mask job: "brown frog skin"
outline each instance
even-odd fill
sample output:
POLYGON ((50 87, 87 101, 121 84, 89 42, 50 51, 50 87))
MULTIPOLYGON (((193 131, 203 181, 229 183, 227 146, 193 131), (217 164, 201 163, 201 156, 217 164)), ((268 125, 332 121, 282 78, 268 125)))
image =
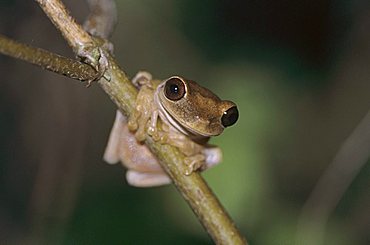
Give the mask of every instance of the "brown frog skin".
POLYGON ((159 186, 170 183, 170 179, 160 166, 156 158, 143 142, 148 135, 162 144, 169 144, 178 148, 185 156, 186 171, 184 174, 188 175, 197 170, 204 170, 219 163, 222 158, 222 152, 218 147, 207 144, 210 137, 221 134, 225 128, 234 124, 238 118, 238 111, 234 102, 222 100, 210 91, 194 82, 178 76, 173 76, 164 81, 152 80, 152 76, 146 72, 139 72, 132 81, 139 91, 136 101, 136 106, 128 120, 118 111, 105 153, 103 158, 109 163, 115 163, 121 161, 127 169, 126 178, 130 185, 141 187, 159 186), (163 122, 159 125, 158 120, 163 122))

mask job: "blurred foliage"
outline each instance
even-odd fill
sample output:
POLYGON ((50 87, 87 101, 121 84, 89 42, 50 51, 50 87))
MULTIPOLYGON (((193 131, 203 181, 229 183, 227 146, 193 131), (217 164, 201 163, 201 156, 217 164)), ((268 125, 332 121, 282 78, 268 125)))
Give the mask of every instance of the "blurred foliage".
MULTIPOLYGON (((316 182, 342 143, 370 107, 367 66, 370 62, 369 47, 356 45, 362 38, 359 26, 364 28, 370 7, 365 1, 276 1, 156 0, 118 0, 119 20, 113 39, 115 54, 125 70, 132 76, 139 70, 146 69, 159 78, 180 74, 193 79, 216 92, 221 98, 236 101, 240 112, 240 122, 210 142, 223 148, 224 162, 203 174, 210 185, 251 244, 295 244, 296 226, 302 208, 316 182), (365 68, 346 69, 359 61, 365 68), (355 72, 357 79, 350 79, 355 72)), ((1 186, 0 219, 0 239, 7 244, 103 244, 213 244, 174 187, 138 189, 126 185, 123 167, 106 165, 101 158, 114 116, 114 106, 98 87, 85 90, 82 85, 0 55, 0 69, 3 74, 0 93, 0 135, 2 139, 0 151, 0 182, 1 186), (36 189, 38 181, 47 185, 44 189, 36 189), (71 146, 73 142, 81 146, 80 151, 71 146), (44 197, 39 203, 36 197, 44 197)), ((325 244, 369 244, 370 201, 369 162, 354 181, 330 219, 325 234, 325 244)), ((15 1, 0 1, 1 33, 12 36, 19 40, 57 52, 71 54, 69 49, 34 2, 15 1)), ((78 1, 64 1, 78 19, 82 21, 87 11, 85 5, 78 1)))

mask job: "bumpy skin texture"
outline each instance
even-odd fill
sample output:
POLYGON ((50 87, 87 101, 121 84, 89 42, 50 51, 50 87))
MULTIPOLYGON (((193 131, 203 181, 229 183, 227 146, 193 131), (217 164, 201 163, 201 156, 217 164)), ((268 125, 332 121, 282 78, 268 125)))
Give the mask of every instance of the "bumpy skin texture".
MULTIPOLYGON (((185 156, 185 162, 187 169, 184 174, 188 175, 197 170, 204 170, 220 162, 222 157, 221 150, 217 147, 206 144, 210 137, 197 134, 186 135, 171 124, 168 118, 179 118, 186 114, 187 117, 193 116, 198 118, 203 115, 191 115, 182 111, 189 108, 189 102, 193 106, 203 107, 200 110, 205 110, 204 106, 220 103, 220 99, 216 96, 208 98, 195 104, 191 98, 185 98, 190 102, 182 101, 181 106, 174 104, 167 103, 170 110, 165 110, 161 104, 165 102, 159 95, 162 91, 163 82, 158 80, 152 80, 151 75, 146 72, 139 72, 133 80, 133 84, 139 89, 135 108, 128 120, 119 112, 117 112, 116 120, 112 130, 104 158, 108 163, 114 163, 121 161, 128 169, 126 176, 128 183, 134 186, 141 187, 145 187, 156 186, 171 183, 170 179, 161 168, 156 158, 143 143, 143 142, 148 135, 155 140, 163 144, 169 144, 178 148, 185 156), (180 115, 172 115, 176 113, 180 115)), ((191 132, 197 132, 197 124, 192 124, 191 132)), ((194 90, 201 86, 194 83, 194 90)))

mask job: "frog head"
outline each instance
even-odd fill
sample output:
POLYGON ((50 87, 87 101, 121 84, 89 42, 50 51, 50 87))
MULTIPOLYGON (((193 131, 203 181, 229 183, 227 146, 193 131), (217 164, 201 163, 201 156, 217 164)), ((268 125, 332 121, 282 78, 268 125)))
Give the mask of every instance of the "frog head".
POLYGON ((160 110, 174 127, 180 131, 188 135, 201 136, 206 137, 215 136, 221 134, 225 128, 235 124, 239 116, 237 106, 233 102, 226 100, 222 100, 208 89, 201 86, 195 82, 178 76, 172 76, 159 85, 156 92, 157 103, 159 104, 160 110))

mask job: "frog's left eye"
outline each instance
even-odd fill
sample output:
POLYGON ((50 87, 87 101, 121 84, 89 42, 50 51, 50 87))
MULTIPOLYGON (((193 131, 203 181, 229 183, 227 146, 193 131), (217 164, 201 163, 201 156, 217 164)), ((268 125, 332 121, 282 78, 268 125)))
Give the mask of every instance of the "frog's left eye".
POLYGON ((173 101, 175 101, 179 100, 184 97, 185 93, 186 93, 185 86, 184 82, 181 79, 177 77, 170 77, 166 82, 164 90, 165 94, 165 96, 169 99, 173 101))

